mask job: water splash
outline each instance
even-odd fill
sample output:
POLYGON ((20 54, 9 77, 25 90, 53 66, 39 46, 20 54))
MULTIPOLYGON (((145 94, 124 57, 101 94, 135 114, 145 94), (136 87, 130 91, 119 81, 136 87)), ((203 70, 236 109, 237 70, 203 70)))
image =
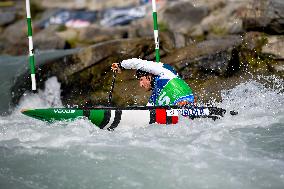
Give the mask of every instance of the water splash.
MULTIPOLYGON (((133 127, 134 123, 129 123, 128 127, 111 132, 101 130, 95 127, 87 120, 78 120, 70 123, 60 122, 49 124, 26 117, 16 112, 9 117, 0 117, 0 183, 11 188, 15 188, 10 183, 27 188, 47 188, 51 187, 60 188, 113 188, 215 188, 282 188, 284 184, 284 113, 283 81, 266 78, 276 85, 269 88, 259 82, 251 80, 223 93, 223 101, 216 105, 231 110, 238 110, 239 116, 233 116, 227 115, 222 119, 216 121, 200 119, 190 120, 183 118, 179 124, 174 126, 163 126, 153 125, 142 128, 133 127)), ((54 78, 46 83, 46 89, 38 94, 29 94, 22 99, 19 109, 39 107, 62 106, 60 99, 60 85, 54 78)))
POLYGON ((58 81, 56 77, 51 77, 45 82, 45 86, 44 90, 40 90, 39 92, 35 94, 25 93, 20 101, 19 105, 16 110, 15 112, 16 112, 21 109, 26 108, 24 109, 35 108, 40 108, 59 107, 63 107, 60 96, 61 95, 61 91, 60 89, 61 85, 58 81))

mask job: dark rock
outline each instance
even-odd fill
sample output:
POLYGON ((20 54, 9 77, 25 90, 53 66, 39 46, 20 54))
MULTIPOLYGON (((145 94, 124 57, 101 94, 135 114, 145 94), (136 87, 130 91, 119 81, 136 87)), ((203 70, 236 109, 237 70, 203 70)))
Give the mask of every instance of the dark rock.
POLYGON ((277 74, 284 79, 284 59, 275 59, 275 61, 271 61, 270 65, 269 63, 268 65, 268 69, 272 72, 277 74))
POLYGON ((227 2, 225 5, 214 10, 205 18, 201 21, 201 26, 205 33, 211 35, 224 36, 228 34, 240 34, 244 31, 240 14, 239 12, 245 7, 247 3, 245 2, 237 2, 233 1, 235 2, 227 2))
POLYGON ((264 34, 265 33, 257 32, 248 32, 243 35, 244 43, 244 47, 249 50, 254 50, 261 51, 263 44, 264 46, 267 42, 266 43, 266 38, 264 34))
POLYGON ((92 43, 96 43, 111 40, 124 38, 128 38, 128 27, 122 27, 106 28, 101 26, 93 25, 92 26, 82 29, 79 32, 78 40, 83 42, 92 43))
POLYGON ((275 34, 283 34, 284 32, 284 1, 282 0, 264 0, 260 1, 253 1, 251 7, 246 10, 243 14, 244 18, 243 17, 244 27, 247 30, 260 31, 275 34))
POLYGON ((273 55, 276 58, 280 59, 284 59, 284 36, 279 36, 280 35, 276 36, 270 36, 266 37, 267 41, 267 42, 262 48, 262 53, 267 54, 273 55))
POLYGON ((10 24, 14 22, 16 18, 16 12, 0 12, 0 26, 4 26, 10 24))
POLYGON ((34 35, 34 48, 40 50, 59 49, 63 49, 69 46, 66 41, 57 35, 55 31, 56 28, 52 27, 48 27, 48 28, 39 32, 34 35))
MULTIPOLYGON (((7 27, 4 31, 2 36, 1 37, 4 43, 3 42, 4 46, 2 53, 1 51, 2 54, 19 55, 27 54, 28 52, 28 43, 27 30, 27 26, 25 21, 20 21, 7 27)), ((34 49, 44 50, 51 49, 63 49, 67 47, 68 47, 68 43, 63 39, 58 36, 55 31, 55 28, 49 27, 48 29, 38 32, 40 33, 33 32, 34 49)))
MULTIPOLYGON (((95 45, 82 50, 77 54, 73 56, 71 61, 68 61, 70 65, 64 69, 62 73, 58 73, 60 80, 63 80, 62 85, 64 99, 69 99, 68 101, 64 101, 65 104, 69 103, 86 102, 83 100, 87 99, 88 104, 96 105, 97 104, 106 104, 112 75, 110 68, 111 63, 134 57, 138 57, 142 58, 154 52, 154 45, 152 39, 148 39, 142 38, 143 39, 138 39, 116 40, 95 45), (75 64, 70 64, 72 61, 75 64)), ((114 96, 116 104, 122 105, 135 103, 130 96, 135 95, 131 90, 134 88, 129 88, 129 85, 125 85, 121 84, 119 91, 130 90, 131 92, 127 95, 127 91, 125 94, 121 93, 117 96, 114 92, 114 96)), ((122 80, 126 82, 136 82, 133 76, 133 74, 130 74, 132 77, 129 78, 130 71, 128 71, 128 77, 122 80)), ((138 96, 144 93, 136 93, 138 96)), ((121 80, 118 76, 117 81, 121 80)), ((144 98, 140 97, 142 101, 144 98)), ((139 103, 142 102, 138 100, 139 103)))
MULTIPOLYGON (((37 83, 41 89, 45 80, 52 76, 56 76, 61 84, 62 90, 62 99, 64 104, 95 105, 102 104, 106 104, 108 97, 109 88, 112 76, 110 69, 111 63, 121 61, 125 59, 136 57, 144 58, 146 56, 154 52, 154 45, 152 39, 140 38, 142 39, 132 39, 116 40, 98 44, 82 49, 78 52, 57 59, 53 59, 44 63, 37 70, 37 76, 41 81, 37 83)), ((17 78, 12 91, 14 94, 12 101, 14 105, 17 104, 20 98, 24 92, 30 89, 29 71, 17 78)), ((117 104, 135 103, 131 97, 132 93, 127 96, 129 97, 124 99, 125 96, 120 94, 119 97, 114 95, 117 104)), ((126 78, 125 81, 137 83, 132 73, 130 78, 126 78)), ((126 89, 130 91, 134 89, 125 85, 121 84, 121 89, 122 91, 126 89)), ((144 94, 141 97, 142 91, 138 90, 136 94, 141 100, 145 99, 144 94)), ((119 84, 119 76, 117 80, 119 84)), ((139 103, 142 102, 138 100, 139 103)))
POLYGON ((241 67, 244 71, 256 74, 263 75, 276 74, 281 76, 282 71, 283 55, 283 50, 282 46, 283 41, 283 37, 279 36, 268 36, 267 34, 258 32, 247 32, 243 37, 243 43, 241 47, 239 52, 239 56, 241 67))
POLYGON ((238 72, 234 75, 230 77, 225 77, 209 76, 206 80, 202 80, 198 79, 192 80, 193 79, 186 80, 189 84, 195 93, 198 98, 198 101, 202 103, 213 101, 222 101, 222 92, 229 90, 235 87, 240 84, 248 81, 254 79, 254 76, 251 74, 238 72))
MULTIPOLYGON (((111 84, 112 74, 110 67, 111 63, 134 57, 153 60, 154 46, 152 38, 142 38, 140 39, 127 39, 115 40, 94 45, 66 55, 51 59, 39 65, 37 72, 37 76, 39 80, 38 84, 41 89, 46 79, 52 76, 56 76, 61 84, 61 96, 64 105, 74 105, 85 106, 106 105, 111 84)), ((247 52, 249 49, 242 49, 242 38, 238 36, 232 36, 227 38, 206 41, 196 44, 192 44, 187 47, 166 52, 164 57, 162 57, 162 62, 171 64, 175 67, 198 95, 201 100, 207 101, 213 98, 220 100, 220 92, 224 89, 229 89, 251 77, 251 75, 239 71, 241 60, 238 59, 240 54, 239 50, 247 52)), ((136 104, 141 105, 145 105, 150 94, 143 91, 139 86, 134 76, 134 70, 126 70, 121 74, 117 75, 113 96, 113 105, 123 106, 136 104)), ((30 89, 30 84, 29 73, 28 72, 18 77, 12 89, 13 95, 13 105, 17 104, 20 98, 25 91, 30 89)), ((270 69, 282 73, 281 68, 282 64, 276 64, 272 63, 270 69)), ((255 49, 250 50, 255 52, 255 49)))
POLYGON ((202 42, 197 44, 193 44, 183 48, 175 50, 166 57, 162 58, 162 62, 171 64, 175 66, 180 72, 184 78, 194 78, 203 77, 209 74, 214 75, 221 75, 223 76, 230 75, 237 71, 239 62, 235 59, 236 53, 236 49, 241 45, 242 41, 241 37, 236 36, 234 37, 229 37, 226 39, 211 40, 202 42))
POLYGON ((263 47, 267 44, 267 39, 265 34, 264 33, 256 32, 247 32, 243 37, 244 42, 242 45, 240 53, 241 64, 243 68, 248 71, 253 72, 257 72, 261 74, 263 74, 268 71, 267 66, 272 59, 272 56, 270 59, 270 55, 266 55, 261 52, 263 47))
MULTIPOLYGON (((25 92, 29 92, 31 89, 31 85, 30 70, 28 62, 28 55, 26 55, 26 56, 14 58, 16 62, 8 61, 3 64, 10 64, 14 66, 16 65, 16 68, 12 70, 17 73, 15 73, 11 74, 16 78, 12 79, 12 86, 9 87, 11 99, 10 105, 13 107, 18 104, 19 101, 22 96, 25 92)), ((44 83, 47 79, 47 77, 55 76, 54 75, 52 70, 46 70, 47 72, 43 74, 40 73, 42 72, 41 68, 53 62, 55 63, 55 62, 59 64, 62 62, 66 61, 71 58, 69 57, 71 56, 77 52, 78 52, 78 49, 72 49, 68 50, 58 50, 43 52, 40 53, 42 54, 35 54, 36 71, 37 89, 41 89, 44 87, 44 83)))
POLYGON ((28 52, 28 40, 26 32, 26 22, 23 20, 22 20, 8 26, 3 32, 0 38, 1 38, 1 42, 3 42, 4 46, 3 50, 1 53, 1 54, 20 55, 27 54, 28 52))
POLYGON ((64 0, 41 0, 41 5, 45 8, 58 8, 77 9, 84 9, 97 10, 101 10, 106 8, 115 7, 123 7, 132 5, 136 5, 140 3, 140 0, 106 0, 108 1, 100 0, 84 1, 64 0))
MULTIPOLYGON (((166 52, 170 52, 176 48, 175 45, 175 40, 174 36, 175 37, 173 33, 168 31, 164 32, 159 32, 160 48, 166 52)), ((153 32, 152 35, 153 37, 153 32)))
POLYGON ((267 39, 267 44, 265 44, 262 48, 262 53, 267 55, 267 53, 272 60, 267 63, 268 70, 279 75, 283 78, 284 78, 284 36, 268 36, 267 39))
POLYGON ((169 4, 164 10, 161 14, 161 16, 162 22, 166 23, 171 31, 173 31, 188 34, 186 33, 194 32, 194 26, 199 25, 202 20, 202 19, 209 14, 208 9, 205 7, 195 7, 189 2, 177 2, 173 3, 169 3, 169 4))
POLYGON ((16 22, 16 23, 9 26, 5 29, 2 36, 4 37, 5 35, 5 39, 9 42, 13 44, 15 44, 19 42, 19 41, 24 39, 25 37, 27 40, 27 28, 26 21, 24 20, 23 20, 16 22))
MULTIPOLYGON (((188 35, 179 32, 168 30, 170 29, 163 28, 161 29, 160 27, 159 31, 159 38, 161 43, 159 47, 168 52, 171 49, 184 47, 191 43, 192 43, 192 38, 188 35)), ((153 37, 153 22, 152 17, 149 21, 148 18, 135 23, 129 28, 128 32, 128 36, 129 38, 142 37, 153 37)), ((163 27, 163 24, 160 25, 163 27)))
POLYGON ((175 39, 174 43, 176 48, 181 48, 186 46, 186 38, 184 34, 174 32, 176 33, 172 34, 174 35, 174 39, 175 39))

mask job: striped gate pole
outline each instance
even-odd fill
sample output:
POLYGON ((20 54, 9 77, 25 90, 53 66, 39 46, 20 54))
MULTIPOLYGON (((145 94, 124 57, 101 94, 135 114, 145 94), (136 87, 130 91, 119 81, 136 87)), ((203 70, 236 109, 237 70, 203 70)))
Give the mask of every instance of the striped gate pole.
POLYGON ((156 0, 152 0, 152 5, 153 15, 154 31, 155 48, 156 62, 160 62, 160 58, 159 45, 158 27, 157 15, 156 4, 156 0))
POLYGON ((29 60, 31 76, 32 86, 32 90, 36 90, 36 86, 35 71, 35 64, 34 51, 33 47, 32 32, 32 23, 31 19, 30 4, 30 0, 26 0, 26 7, 27 19, 28 31, 29 49, 29 60))

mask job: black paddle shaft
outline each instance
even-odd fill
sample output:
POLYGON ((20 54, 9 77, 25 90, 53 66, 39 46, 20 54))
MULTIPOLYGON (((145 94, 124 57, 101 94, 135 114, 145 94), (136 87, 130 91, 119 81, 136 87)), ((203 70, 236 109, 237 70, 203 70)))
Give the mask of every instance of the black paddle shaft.
POLYGON ((116 76, 116 71, 114 71, 113 74, 111 88, 109 95, 108 101, 108 105, 111 106, 112 99, 112 95, 114 88, 116 76))

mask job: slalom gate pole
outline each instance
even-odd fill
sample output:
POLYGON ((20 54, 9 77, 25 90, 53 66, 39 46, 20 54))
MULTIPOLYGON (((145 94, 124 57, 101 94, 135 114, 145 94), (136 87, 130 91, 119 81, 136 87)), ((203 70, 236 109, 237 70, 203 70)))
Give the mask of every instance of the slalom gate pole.
POLYGON ((155 47, 156 62, 160 62, 160 58, 159 45, 158 27, 157 15, 156 4, 156 0, 152 0, 152 3, 153 17, 154 33, 155 47))
POLYGON ((28 32, 29 50, 29 61, 31 76, 32 86, 32 90, 34 91, 36 90, 36 86, 35 69, 35 64, 34 51, 33 47, 32 32, 32 23, 31 19, 30 4, 30 0, 26 0, 26 6, 27 20, 28 32))

